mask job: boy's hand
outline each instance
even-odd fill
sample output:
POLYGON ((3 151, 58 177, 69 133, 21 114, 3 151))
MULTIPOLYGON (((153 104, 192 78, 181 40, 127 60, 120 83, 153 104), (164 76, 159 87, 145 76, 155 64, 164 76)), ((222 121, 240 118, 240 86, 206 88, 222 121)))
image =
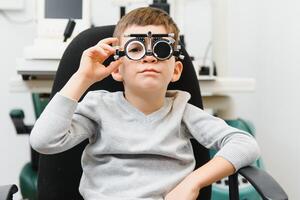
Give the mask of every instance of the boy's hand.
POLYGON ((196 184, 194 178, 196 177, 188 176, 181 182, 172 190, 166 195, 164 200, 196 200, 199 194, 200 189, 196 187, 196 184))
POLYGON ((110 44, 118 42, 118 38, 107 38, 100 41, 96 45, 85 50, 82 55, 79 68, 77 72, 75 72, 85 80, 91 84, 96 83, 94 82, 100 81, 110 75, 121 63, 121 59, 111 62, 109 66, 105 67, 102 63, 111 55, 115 54, 115 50, 110 44))
POLYGON ((74 73, 65 86, 61 89, 60 94, 73 100, 78 101, 84 93, 92 84, 105 78, 111 74, 121 63, 121 59, 111 62, 109 66, 105 67, 102 63, 111 55, 115 54, 115 49, 109 45, 118 41, 118 38, 107 38, 102 40, 96 45, 85 50, 82 55, 79 68, 76 73, 74 73))

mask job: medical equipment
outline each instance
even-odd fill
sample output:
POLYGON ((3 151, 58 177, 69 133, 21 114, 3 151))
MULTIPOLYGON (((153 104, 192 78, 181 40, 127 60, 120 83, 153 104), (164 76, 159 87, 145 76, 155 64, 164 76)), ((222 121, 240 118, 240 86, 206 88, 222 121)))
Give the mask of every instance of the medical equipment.
POLYGON ((123 56, 127 56, 129 59, 137 61, 140 60, 146 56, 150 56, 152 55, 156 58, 161 61, 169 59, 172 56, 178 57, 180 59, 184 58, 180 51, 180 44, 175 48, 174 46, 175 42, 173 33, 165 34, 154 34, 150 31, 146 34, 128 34, 123 37, 134 37, 127 41, 124 46, 124 50, 117 49, 114 58, 116 60, 123 56))
POLYGON ((76 27, 74 31, 74 35, 76 35, 80 32, 90 27, 91 24, 90 0, 37 0, 37 9, 38 11, 37 16, 37 20, 38 38, 62 38, 67 23, 70 18, 75 20, 76 24, 76 27))
POLYGON ((33 44, 24 48, 23 57, 26 60, 36 59, 41 60, 56 60, 60 59, 67 46, 69 41, 81 32, 86 29, 91 27, 91 21, 90 17, 91 13, 90 8, 90 0, 37 0, 37 36, 34 40, 33 44), (77 26, 75 27, 71 37, 67 42, 62 42, 65 40, 65 36, 64 32, 68 23, 69 19, 73 19, 77 26))

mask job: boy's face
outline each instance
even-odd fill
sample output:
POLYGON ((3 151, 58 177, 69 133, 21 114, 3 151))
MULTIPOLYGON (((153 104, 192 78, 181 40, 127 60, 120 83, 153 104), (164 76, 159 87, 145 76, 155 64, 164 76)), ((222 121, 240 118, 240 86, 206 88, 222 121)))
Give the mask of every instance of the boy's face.
MULTIPOLYGON (((149 90, 153 91, 162 90, 166 90, 169 83, 172 82, 177 81, 180 77, 182 70, 182 63, 179 61, 175 61, 175 57, 173 55, 170 59, 161 61, 155 58, 153 55, 149 56, 147 55, 140 60, 136 61, 128 59, 126 56, 122 57, 122 63, 118 69, 112 73, 113 78, 118 81, 123 81, 125 89, 134 90, 138 89, 141 90, 149 90)), ((124 30, 123 34, 142 33, 147 33, 150 31, 154 34, 158 34, 160 33, 165 34, 167 32, 164 26, 159 26, 153 25, 141 26, 133 25, 124 30)), ((120 44, 119 44, 121 48, 124 48, 125 43, 132 38, 128 37, 121 37, 120 44)), ((147 40, 146 43, 147 46, 147 40)))

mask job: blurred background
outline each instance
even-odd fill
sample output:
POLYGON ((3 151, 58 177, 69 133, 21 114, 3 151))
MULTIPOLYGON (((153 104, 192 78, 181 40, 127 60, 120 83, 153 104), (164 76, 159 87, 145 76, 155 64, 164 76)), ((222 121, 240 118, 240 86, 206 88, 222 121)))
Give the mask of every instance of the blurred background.
MULTIPOLYGON (((300 149, 299 145, 300 133, 299 123, 300 99, 300 53, 300 1, 294 0, 169 0, 170 14, 178 24, 184 39, 185 45, 188 51, 194 58, 194 62, 198 75, 202 66, 202 73, 205 69, 216 70, 218 76, 232 81, 230 86, 234 88, 241 85, 242 89, 227 91, 230 98, 230 115, 225 113, 224 115, 238 117, 251 121, 256 129, 256 137, 261 149, 265 169, 279 182, 286 191, 290 199, 300 199, 300 176, 298 172, 300 165, 300 157, 297 153, 300 149)), ((11 183, 18 183, 18 177, 23 166, 30 158, 28 135, 17 135, 14 127, 9 116, 10 109, 19 108, 23 109, 26 116, 25 123, 32 124, 36 121, 30 91, 25 89, 14 89, 20 83, 15 81, 22 76, 17 71, 20 59, 26 57, 26 49, 36 43, 36 39, 39 35, 38 30, 40 21, 38 11, 39 7, 35 0, 0 0, 0 56, 1 68, 0 89, 1 93, 0 116, 1 121, 0 154, 0 185, 11 183)), ((98 26, 116 24, 120 17, 122 6, 126 12, 138 7, 149 5, 149 1, 130 1, 90 0, 91 6, 89 12, 91 25, 98 26)), ((215 76, 203 72, 199 78, 205 85, 209 81, 214 81, 215 76)), ((63 32, 58 40, 63 41, 63 32)))

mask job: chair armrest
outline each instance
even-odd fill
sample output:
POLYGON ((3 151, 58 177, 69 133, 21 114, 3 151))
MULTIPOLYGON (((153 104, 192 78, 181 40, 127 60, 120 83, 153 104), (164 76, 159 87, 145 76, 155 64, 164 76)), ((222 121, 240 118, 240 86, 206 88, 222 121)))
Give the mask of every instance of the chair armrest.
POLYGON ((17 192, 18 190, 17 186, 15 185, 7 185, 3 186, 0 186, 0 200, 12 200, 13 198, 13 194, 17 192))
POLYGON ((240 174, 250 182, 251 184, 261 196, 264 200, 288 200, 288 196, 280 185, 265 171, 256 167, 251 166, 247 166, 247 167, 242 168, 237 172, 240 174))

